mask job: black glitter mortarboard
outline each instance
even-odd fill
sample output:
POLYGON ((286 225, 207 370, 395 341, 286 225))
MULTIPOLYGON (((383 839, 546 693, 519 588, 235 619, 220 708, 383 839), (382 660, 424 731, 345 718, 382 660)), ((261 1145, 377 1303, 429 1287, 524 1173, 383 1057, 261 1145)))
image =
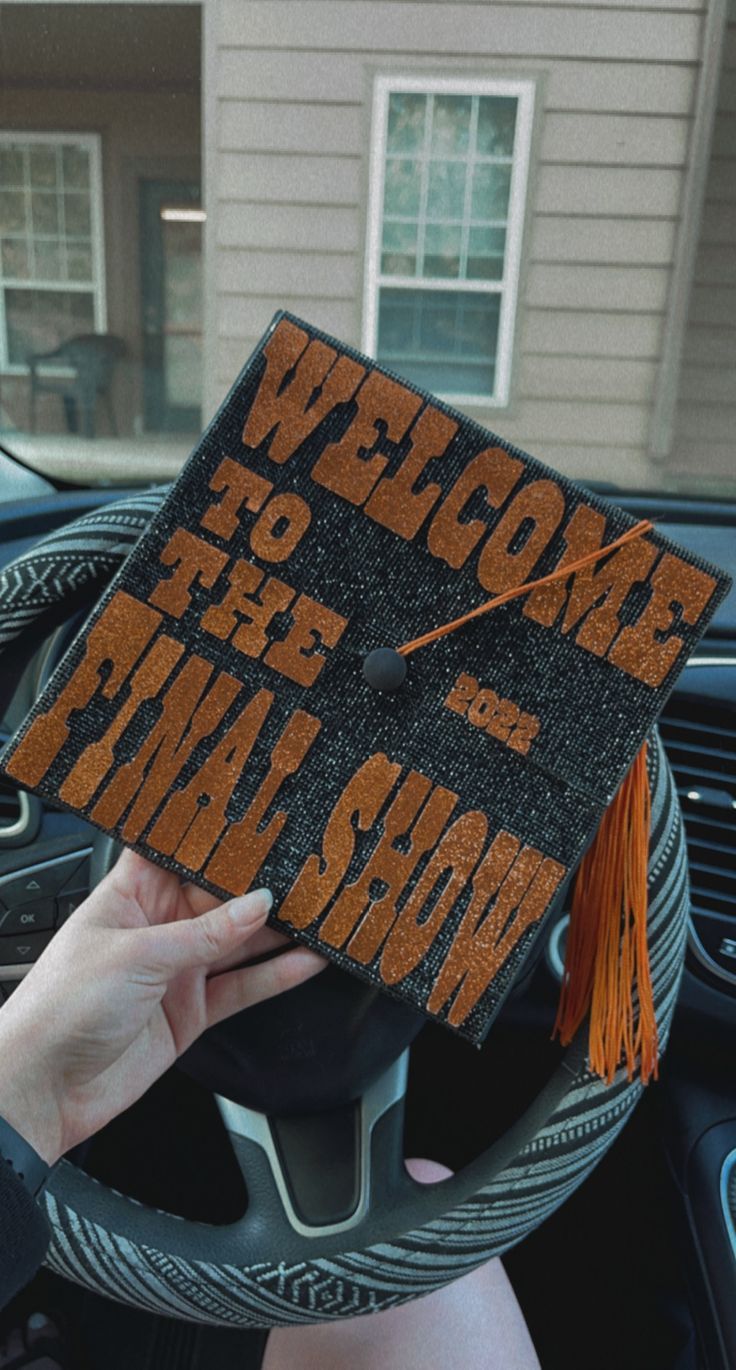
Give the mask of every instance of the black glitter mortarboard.
POLYGON ((8 774, 38 794, 72 809, 144 855, 225 897, 265 883, 275 892, 271 923, 479 1042, 571 870, 576 866, 729 583, 723 575, 647 526, 631 535, 635 520, 367 359, 283 313, 255 351, 147 530, 97 606, 3 757, 8 774), (474 619, 471 610, 570 565, 572 569, 474 619))

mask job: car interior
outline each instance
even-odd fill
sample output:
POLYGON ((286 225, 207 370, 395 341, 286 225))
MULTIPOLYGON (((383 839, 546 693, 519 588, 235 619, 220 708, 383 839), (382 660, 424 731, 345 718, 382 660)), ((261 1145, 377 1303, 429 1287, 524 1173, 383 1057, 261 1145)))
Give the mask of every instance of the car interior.
MULTIPOLYGON (((584 152, 559 193, 551 178, 568 152, 549 152, 564 76, 576 129, 563 137, 585 143, 587 121, 641 117, 653 146, 677 102, 678 138, 702 111, 688 83, 698 62, 684 47, 697 6, 679 0, 659 16, 670 34, 649 52, 638 28, 622 50, 631 6, 581 5, 547 50, 533 48, 563 5, 467 5, 480 32, 490 10, 530 13, 529 38, 478 65, 474 29, 455 42, 425 35, 460 5, 267 0, 218 6, 231 30, 204 42, 201 4, 0 3, 0 745, 12 738, 198 439, 211 397, 219 403, 275 309, 316 298, 314 325, 347 335, 361 311, 374 318, 374 342, 397 373, 433 390, 449 368, 471 410, 493 367, 499 432, 516 442, 514 398, 534 362, 548 390, 535 400, 541 459, 736 578, 732 294, 709 282, 717 318, 710 344, 717 391, 719 472, 712 473, 691 422, 695 391, 676 407, 678 467, 638 461, 635 403, 608 404, 619 375, 642 400, 661 361, 647 328, 666 338, 672 315, 646 295, 647 252, 625 280, 626 226, 653 197, 651 245, 676 239, 669 154, 637 153, 631 203, 590 207, 586 194, 610 195, 625 138, 614 122, 603 168, 584 152), (477 154, 448 154, 448 166, 476 164, 484 117, 493 124, 486 181, 442 183, 461 205, 427 221, 427 181, 393 186, 399 209, 383 224, 385 254, 362 304, 357 279, 380 241, 380 196, 368 182, 385 149, 372 118, 410 139, 417 109, 429 144, 432 110, 446 141, 468 119, 477 154), (548 199, 542 227, 555 241, 550 280, 532 311, 538 353, 503 363, 497 301, 514 273, 503 255, 525 192, 510 193, 514 118, 531 156, 549 156, 529 185, 548 199), (217 155, 237 183, 217 227, 216 262, 204 252, 206 141, 213 81, 246 87, 257 129, 253 152, 238 97, 223 95, 217 155), (545 437, 552 410, 574 415, 595 382, 604 426, 621 425, 621 463, 614 468, 602 439, 545 437), (427 239, 426 299, 412 314, 417 224, 427 239), (372 37, 325 35, 326 14, 343 5, 372 37), (614 280, 607 305, 575 294, 599 268, 614 280), (460 304, 452 236, 462 219, 469 287, 460 304), (454 335, 409 353, 407 330, 431 329, 431 316, 454 335), (530 71, 553 111, 546 131, 532 125, 530 71), (325 264, 321 207, 331 195, 336 248, 325 264), (410 11, 422 11, 422 41, 395 38, 410 11), (289 12, 299 64, 289 68, 280 27, 289 12), (557 290, 579 238, 589 256, 557 290), (219 290, 224 322, 213 341, 210 305, 219 290), (597 11, 582 51, 578 12, 597 11), (567 402, 558 383, 578 367, 577 388, 567 402), (15 604, 17 624, 6 642, 2 625, 15 604), (470 337, 469 358, 458 357, 460 334, 470 337), (578 340, 554 346, 566 327, 578 340)), ((650 886, 672 915, 657 952, 660 1024, 668 1038, 657 1081, 644 1088, 590 1082, 581 1038, 565 1049, 552 1036, 563 973, 571 894, 555 906, 480 1049, 333 966, 313 981, 209 1031, 139 1102, 61 1162, 47 1197, 55 1238, 49 1262, 0 1314, 0 1343, 38 1307, 54 1314, 78 1370, 258 1370, 270 1327, 331 1307, 341 1316, 432 1290, 478 1261, 501 1254, 544 1370, 734 1370, 736 1361, 736 589, 731 589, 669 696, 652 749, 663 817, 650 845, 650 886), (454 1172, 443 1184, 417 1186, 403 1169, 405 1157, 428 1157, 454 1172)), ((0 1011, 60 928, 114 864, 119 849, 98 829, 0 775, 0 1011)), ((723 24, 725 124, 713 105, 717 161, 733 158, 736 15, 723 24)), ((733 160, 729 190, 705 205, 725 283, 733 282, 733 160)), ((532 294, 546 265, 530 258, 528 227, 517 255, 532 294)))
MULTIPOLYGON (((592 1344, 599 1365, 728 1367, 736 1355, 736 1320, 731 1292, 734 1267, 736 1116, 730 1062, 736 1025, 736 952, 732 908, 734 877, 732 837, 736 789, 736 623, 731 595, 687 667, 662 716, 660 730, 684 815, 691 886, 686 966, 660 1082, 649 1089, 609 1153, 563 1206, 504 1258, 544 1367, 583 1364, 592 1344)), ((410 1056, 400 1147, 403 1155, 426 1155, 459 1172, 507 1132, 553 1075, 562 1051, 549 1037, 561 975, 567 912, 562 907, 480 1051, 413 1013, 361 1009, 371 1020, 370 1046, 360 1028, 362 986, 333 967, 329 995, 300 987, 265 1088, 263 1024, 243 1033, 236 1065, 215 1043, 196 1048, 131 1110, 73 1157, 88 1175, 144 1204, 199 1224, 231 1224, 248 1205, 247 1176, 233 1158, 232 1124, 214 1102, 213 1090, 271 1115, 288 1192, 284 1209, 293 1225, 331 1223, 355 1211, 360 1185, 344 1158, 352 1148, 351 1101, 397 1049, 410 1056), (300 1051, 298 1031, 305 1005, 307 1001, 320 1058, 318 1073, 300 1051), (334 1021, 343 1021, 352 1044, 350 1060, 329 1054, 334 1021)), ((114 858, 109 840, 84 822, 19 790, 6 778, 2 780, 0 980, 2 996, 11 995, 19 979, 114 858)), ((92 1364, 258 1365, 266 1332, 199 1326, 97 1295, 44 1271, 2 1316, 6 1325, 43 1296, 66 1308, 70 1326, 92 1364)), ((17 496, 0 506, 3 566, 79 517, 134 496, 133 491, 60 488, 15 465, 17 496)), ((610 491, 632 514, 654 515, 681 544, 733 567, 734 515, 728 503, 610 491)), ((85 608, 66 602, 60 622, 45 626, 3 670, 4 736, 13 732, 80 625, 85 608)))

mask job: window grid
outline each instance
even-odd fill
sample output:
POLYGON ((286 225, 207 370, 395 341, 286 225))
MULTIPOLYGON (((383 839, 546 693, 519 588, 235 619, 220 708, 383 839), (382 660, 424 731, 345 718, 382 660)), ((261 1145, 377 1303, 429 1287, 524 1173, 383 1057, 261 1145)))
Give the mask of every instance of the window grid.
POLYGON ((21 146, 11 143, 19 153, 23 162, 23 179, 21 183, 3 182, 2 190, 23 191, 26 223, 25 231, 2 231, 3 241, 23 243, 28 251, 29 271, 26 276, 15 276, 2 272, 3 284, 22 287, 41 286, 46 289, 88 289, 94 285, 94 271, 76 278, 69 276, 69 248, 91 245, 91 234, 67 233, 66 218, 66 195, 82 195, 91 204, 92 190, 86 193, 77 187, 67 186, 64 178, 61 145, 53 147, 56 171, 56 183, 53 190, 42 189, 32 185, 30 162, 30 145, 21 146), (32 198, 34 190, 38 193, 54 195, 59 224, 58 233, 36 231, 32 198), (59 246, 62 266, 58 277, 46 276, 36 266, 36 243, 50 243, 59 246))
POLYGON ((6 289, 30 293, 53 292, 91 296, 95 327, 102 332, 105 326, 104 283, 102 277, 102 225, 99 139, 97 135, 45 133, 27 133, 19 131, 0 132, 0 152, 17 152, 21 158, 22 178, 20 182, 1 180, 0 191, 22 192, 25 224, 22 230, 0 228, 0 365, 5 373, 24 373, 28 367, 10 362, 5 297, 6 289), (33 184, 32 153, 39 150, 53 152, 55 172, 54 187, 33 184), (33 193, 54 197, 56 232, 37 232, 33 193), (85 200, 88 211, 88 232, 67 232, 67 196, 85 200), (64 164, 64 150, 85 154, 86 160, 86 185, 80 186, 67 179, 64 164), (28 265, 26 274, 12 274, 5 268, 3 249, 6 243, 23 244, 28 265), (37 247, 40 243, 52 245, 58 249, 58 273, 46 274, 39 268, 37 247), (70 276, 70 262, 74 251, 89 256, 89 269, 70 276))
MULTIPOLYGON (((442 308, 453 294, 459 311, 461 295, 497 299, 496 311, 488 315, 488 326, 497 328, 496 357, 465 350, 461 359, 467 365, 483 364, 488 370, 490 393, 466 393, 434 387, 457 404, 508 404, 510 365, 533 106, 533 84, 529 81, 377 77, 374 104, 370 203, 365 275, 364 348, 375 356, 382 291, 412 291, 421 296, 444 292, 437 305, 442 308), (515 99, 515 121, 510 151, 486 152, 479 149, 479 120, 482 97, 515 99), (420 161, 421 177, 418 213, 384 212, 387 168, 394 159, 420 161), (431 142, 437 95, 469 98, 469 124, 465 148, 449 150, 431 142), (424 97, 424 127, 417 145, 388 149, 391 94, 420 95, 424 97), (428 205, 431 166, 437 162, 463 164, 466 170, 462 203, 457 213, 438 213, 428 205), (457 275, 427 275, 427 225, 460 228, 457 275), (486 166, 510 168, 505 217, 479 217, 475 169, 486 166), (414 225, 417 229, 412 275, 384 270, 383 239, 384 224, 414 225), (471 242, 471 232, 481 228, 488 231, 487 242, 471 242), (467 274, 474 253, 476 274, 467 274), (496 263, 498 275, 490 275, 496 263)), ((418 350, 418 314, 410 331, 416 345, 411 355, 412 364, 429 360, 431 354, 418 350)), ((389 349, 385 338, 380 358, 399 364, 404 354, 389 349)), ((407 250, 388 249, 386 255, 407 256, 407 250)), ((449 253, 439 241, 435 257, 449 253)), ((461 350, 453 337, 451 353, 461 350)), ((399 300, 396 293, 385 302, 399 300)), ((492 209, 490 186, 488 212, 492 209)))
MULTIPOLYGON (((405 224, 417 227, 417 250, 414 276, 417 281, 440 281, 443 285, 474 279, 484 280, 489 288, 501 291, 503 271, 499 277, 468 278, 467 273, 471 228, 507 228, 509 216, 496 218, 474 216, 472 211, 476 166, 505 166, 513 168, 514 155, 482 153, 478 149, 478 127, 481 95, 472 95, 471 100, 467 151, 459 153, 432 150, 432 135, 435 113, 435 92, 428 92, 425 97, 424 122, 422 148, 412 153, 402 150, 385 150, 386 163, 414 160, 421 160, 421 180, 418 212, 416 216, 383 211, 382 224, 405 224), (429 178, 432 163, 450 163, 464 166, 466 171, 461 214, 444 216, 428 212, 429 178), (460 248, 457 276, 425 276, 426 230, 428 225, 442 227, 460 227, 460 248)), ((379 269, 380 284, 396 281, 399 274, 379 269)), ((485 255, 503 260, 506 252, 502 251, 485 255)), ((387 120, 389 116, 391 94, 396 92, 389 92, 386 110, 387 120)))

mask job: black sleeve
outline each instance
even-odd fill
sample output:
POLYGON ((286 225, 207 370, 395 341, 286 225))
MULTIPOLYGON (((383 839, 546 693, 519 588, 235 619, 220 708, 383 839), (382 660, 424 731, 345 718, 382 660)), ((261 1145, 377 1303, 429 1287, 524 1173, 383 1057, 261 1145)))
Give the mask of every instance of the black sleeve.
POLYGON ((0 1160, 0 1308, 4 1307, 18 1291, 30 1281, 43 1261, 50 1239, 50 1231, 42 1210, 9 1166, 0 1160))

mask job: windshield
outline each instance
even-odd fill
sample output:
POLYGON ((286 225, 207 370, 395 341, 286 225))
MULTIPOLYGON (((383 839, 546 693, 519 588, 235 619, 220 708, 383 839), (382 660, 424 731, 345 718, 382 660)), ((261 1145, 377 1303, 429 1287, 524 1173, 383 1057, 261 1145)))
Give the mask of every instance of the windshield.
POLYGON ((364 3, 349 0, 164 5, 0 3, 0 444, 45 475, 83 485, 151 483, 174 477, 277 309, 283 308, 360 349, 569 476, 611 487, 734 496, 736 157, 734 87, 736 25, 724 24, 705 41, 706 13, 627 9, 555 6, 364 3))

